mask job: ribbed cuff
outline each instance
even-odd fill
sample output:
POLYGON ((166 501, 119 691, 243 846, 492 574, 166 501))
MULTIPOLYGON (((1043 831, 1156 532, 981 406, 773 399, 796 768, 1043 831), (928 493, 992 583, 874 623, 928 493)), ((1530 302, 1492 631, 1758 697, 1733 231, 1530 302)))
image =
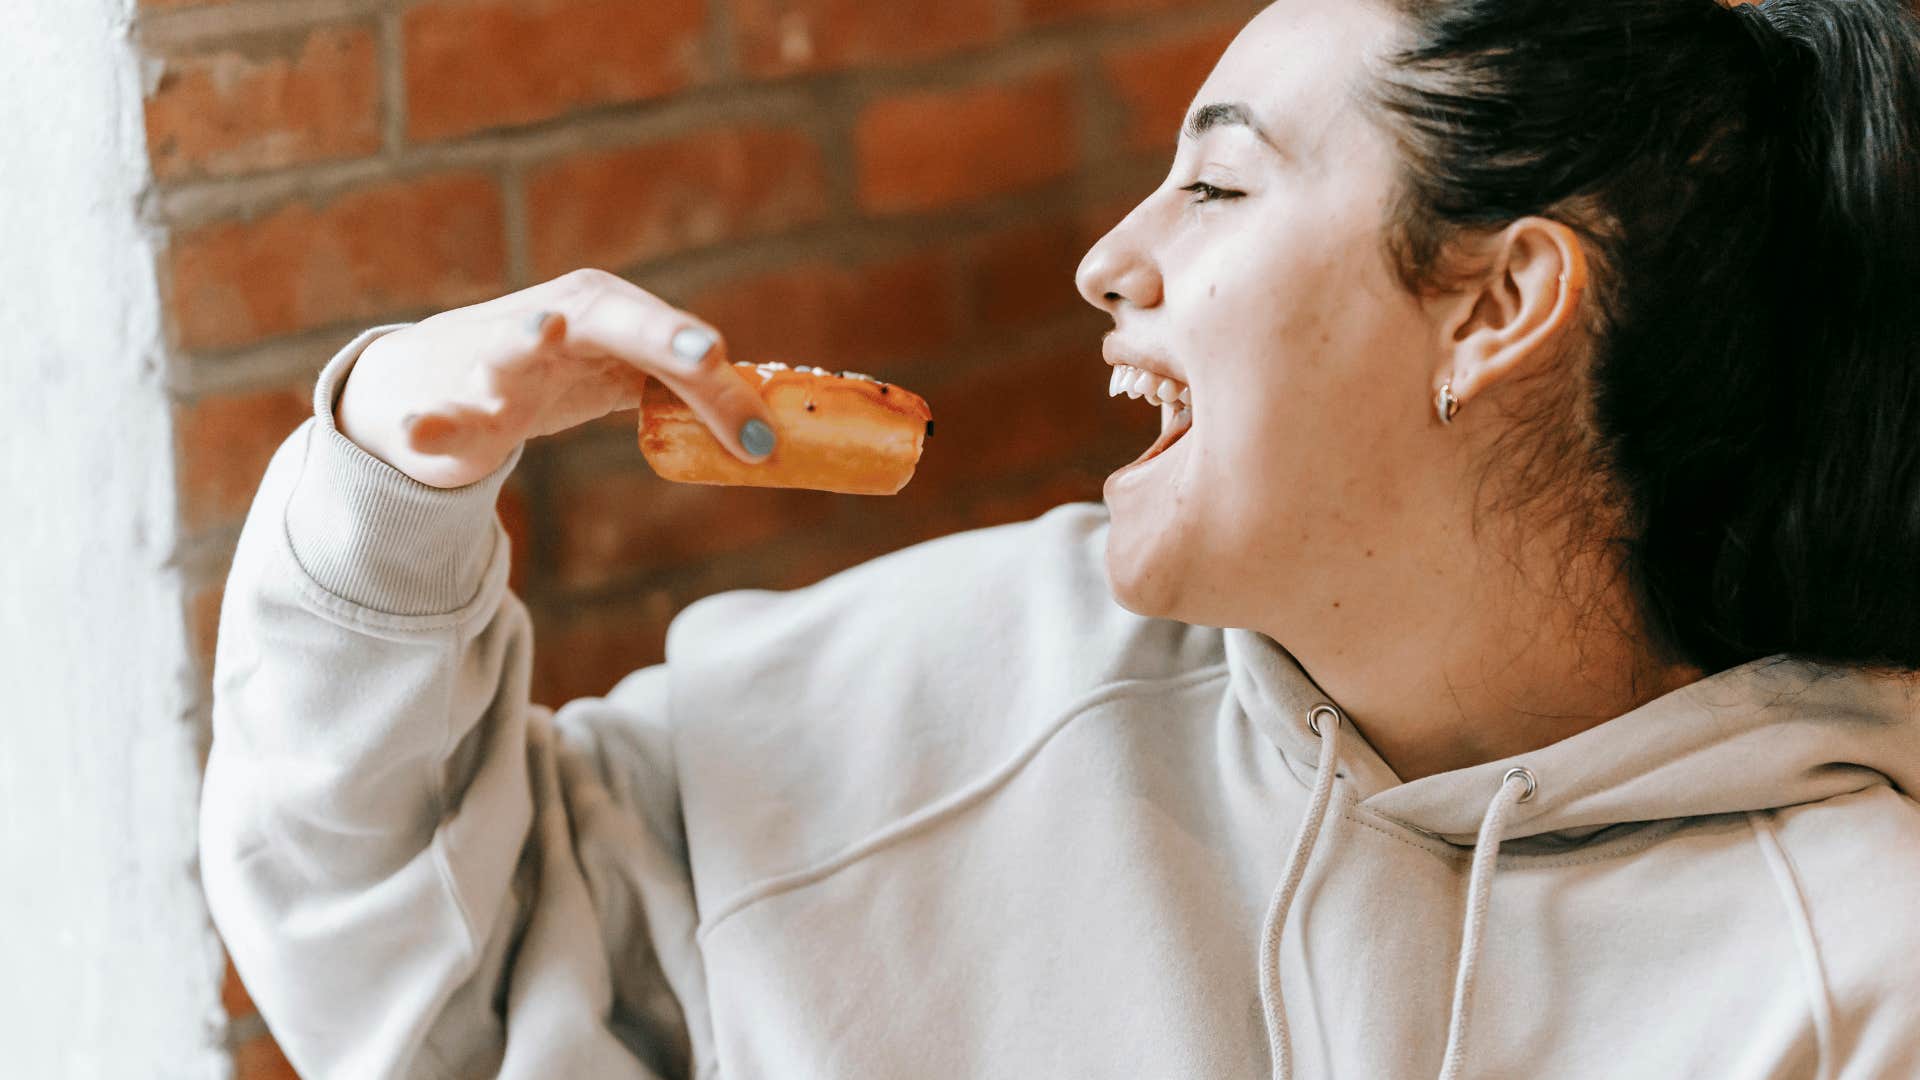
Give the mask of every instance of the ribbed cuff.
POLYGON ((365 451, 338 431, 333 417, 337 396, 355 362, 373 339, 411 324, 402 323, 369 328, 342 349, 322 369, 315 388, 314 413, 302 470, 287 506, 285 528, 294 558, 318 586, 350 603, 393 616, 431 616, 454 612, 473 602, 492 562, 509 557, 508 541, 497 519, 496 504, 500 489, 524 452, 520 447, 492 474, 459 489, 443 489, 423 484, 365 451))

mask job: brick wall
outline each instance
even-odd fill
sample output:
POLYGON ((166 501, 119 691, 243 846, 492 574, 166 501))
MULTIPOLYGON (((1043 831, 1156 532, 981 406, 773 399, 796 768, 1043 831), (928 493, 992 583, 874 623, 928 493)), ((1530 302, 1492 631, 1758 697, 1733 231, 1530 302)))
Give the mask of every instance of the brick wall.
MULTIPOLYGON (((534 444, 502 496, 501 513, 515 541, 514 583, 536 617, 536 699, 550 703, 604 691, 629 670, 659 660, 667 621, 691 600, 725 588, 798 586, 888 550, 959 529, 1024 519, 1066 500, 1098 498, 1102 479, 1151 441, 1158 419, 1138 404, 1109 402, 1097 339, 1108 321, 1077 297, 1072 272, 1089 245, 1164 176, 1181 112, 1230 37, 1261 4, 1235 0, 309 0, 142 0, 136 35, 149 62, 145 123, 156 184, 144 214, 167 238, 161 267, 180 467, 178 561, 192 584, 184 613, 206 674, 229 552, 269 453, 304 416, 316 369, 359 329, 480 301, 586 265, 611 270, 721 326, 736 356, 866 370, 924 393, 940 424, 913 484, 889 499, 668 485, 651 475, 635 445, 631 412, 534 444)), ((230 973, 231 1040, 242 1079, 291 1074, 230 973)))

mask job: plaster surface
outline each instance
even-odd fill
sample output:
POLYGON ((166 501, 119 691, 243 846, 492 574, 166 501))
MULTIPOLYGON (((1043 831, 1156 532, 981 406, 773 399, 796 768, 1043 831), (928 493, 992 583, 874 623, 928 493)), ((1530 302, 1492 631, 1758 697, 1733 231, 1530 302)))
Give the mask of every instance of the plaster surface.
POLYGON ((140 198, 150 181, 143 132, 140 64, 129 32, 134 0, 30 0, 9 7, 0 45, 0 421, 0 675, 5 689, 0 745, 0 1073, 21 1078, 224 1078, 230 1073, 218 996, 221 956, 198 884, 194 842, 199 772, 189 652, 173 549, 173 453, 151 229, 139 221, 140 198))

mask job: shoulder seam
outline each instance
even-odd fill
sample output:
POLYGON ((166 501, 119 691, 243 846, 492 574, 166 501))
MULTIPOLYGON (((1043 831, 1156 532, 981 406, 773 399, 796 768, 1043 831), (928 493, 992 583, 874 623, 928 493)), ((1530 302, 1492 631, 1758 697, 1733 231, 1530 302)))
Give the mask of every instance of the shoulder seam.
POLYGON ((1101 684, 1068 706, 1034 738, 994 770, 941 798, 912 811, 814 864, 757 881, 716 906, 713 914, 702 921, 694 936, 703 946, 707 937, 730 917, 766 899, 812 885, 986 799, 1024 769, 1055 736, 1088 711, 1106 702, 1157 691, 1173 691, 1204 684, 1227 675, 1227 664, 1221 663, 1179 675, 1152 680, 1126 680, 1101 684))

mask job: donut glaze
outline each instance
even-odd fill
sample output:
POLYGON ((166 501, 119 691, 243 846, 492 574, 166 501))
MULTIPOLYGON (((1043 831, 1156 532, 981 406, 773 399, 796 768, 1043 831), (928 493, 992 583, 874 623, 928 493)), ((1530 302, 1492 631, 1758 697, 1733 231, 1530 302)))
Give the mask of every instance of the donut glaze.
POLYGON ((759 465, 743 462, 726 450, 689 406, 658 379, 646 381, 639 416, 639 445, 650 466, 664 479, 686 483, 811 489, 848 494, 887 495, 898 493, 911 479, 933 427, 929 405, 919 395, 866 375, 807 367, 740 362, 733 366, 760 392, 770 412, 777 439, 774 454, 759 465))

